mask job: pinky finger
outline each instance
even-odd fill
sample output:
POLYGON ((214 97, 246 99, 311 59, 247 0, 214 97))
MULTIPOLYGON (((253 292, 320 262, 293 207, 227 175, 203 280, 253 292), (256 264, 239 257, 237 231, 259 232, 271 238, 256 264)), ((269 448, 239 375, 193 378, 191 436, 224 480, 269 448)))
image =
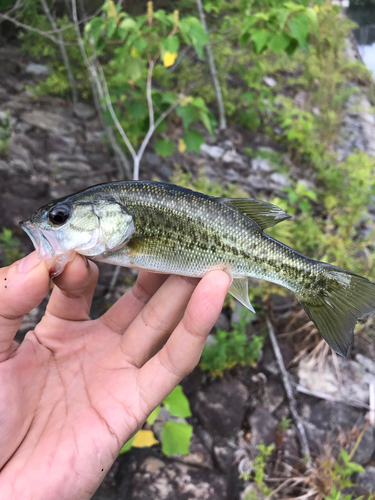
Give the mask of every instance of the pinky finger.
POLYGON ((198 285, 189 302, 183 318, 163 348, 140 369, 138 381, 143 398, 150 409, 156 407, 186 375, 192 371, 198 363, 208 335, 215 323, 222 309, 224 300, 230 286, 230 277, 223 271, 213 271, 206 275, 198 285))

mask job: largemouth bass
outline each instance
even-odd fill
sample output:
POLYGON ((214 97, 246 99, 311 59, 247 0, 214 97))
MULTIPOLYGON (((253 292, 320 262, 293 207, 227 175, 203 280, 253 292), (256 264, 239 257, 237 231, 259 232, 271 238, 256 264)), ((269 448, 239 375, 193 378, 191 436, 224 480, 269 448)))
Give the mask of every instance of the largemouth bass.
POLYGON ((298 299, 322 336, 338 354, 345 356, 353 336, 354 327, 360 318, 375 313, 375 284, 365 278, 337 267, 308 258, 268 236, 263 230, 289 218, 283 210, 269 203, 257 200, 216 198, 174 185, 162 183, 133 181, 108 183, 95 186, 62 199, 51 202, 39 209, 28 221, 20 223, 32 240, 40 258, 54 260, 55 274, 60 273, 74 251, 98 261, 138 269, 202 278, 209 270, 230 268, 233 278, 230 293, 253 312, 248 295, 248 277, 267 280, 283 286, 295 293, 298 299))

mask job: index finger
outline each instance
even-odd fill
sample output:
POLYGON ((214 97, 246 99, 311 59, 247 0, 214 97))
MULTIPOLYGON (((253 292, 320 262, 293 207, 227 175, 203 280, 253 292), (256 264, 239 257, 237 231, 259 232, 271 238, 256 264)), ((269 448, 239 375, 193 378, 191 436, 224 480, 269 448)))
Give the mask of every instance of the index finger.
POLYGON ((155 408, 187 374, 191 372, 198 363, 208 335, 216 322, 222 309, 225 297, 230 287, 230 278, 224 271, 212 271, 203 278, 197 286, 189 302, 183 318, 162 349, 139 370, 138 381, 142 394, 149 409, 155 408))

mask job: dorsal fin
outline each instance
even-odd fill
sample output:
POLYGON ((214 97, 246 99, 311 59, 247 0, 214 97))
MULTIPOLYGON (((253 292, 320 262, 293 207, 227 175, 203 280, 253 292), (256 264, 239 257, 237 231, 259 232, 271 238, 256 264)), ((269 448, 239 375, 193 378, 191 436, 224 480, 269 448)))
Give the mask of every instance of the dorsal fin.
POLYGON ((271 227, 282 221, 292 217, 280 208, 270 203, 254 199, 236 198, 218 198, 221 202, 229 205, 241 212, 245 215, 250 218, 258 224, 263 231, 266 228, 271 227))

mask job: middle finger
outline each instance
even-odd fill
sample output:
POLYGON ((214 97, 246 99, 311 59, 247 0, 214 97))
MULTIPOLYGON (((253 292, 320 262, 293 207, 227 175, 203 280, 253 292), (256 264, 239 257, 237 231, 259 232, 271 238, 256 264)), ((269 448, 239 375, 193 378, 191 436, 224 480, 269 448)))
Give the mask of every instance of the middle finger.
POLYGON ((124 335, 121 342, 121 348, 124 353, 136 367, 140 367, 164 344, 181 319, 192 294, 199 281, 198 279, 189 278, 173 275, 172 274, 149 301, 130 325, 124 335))

